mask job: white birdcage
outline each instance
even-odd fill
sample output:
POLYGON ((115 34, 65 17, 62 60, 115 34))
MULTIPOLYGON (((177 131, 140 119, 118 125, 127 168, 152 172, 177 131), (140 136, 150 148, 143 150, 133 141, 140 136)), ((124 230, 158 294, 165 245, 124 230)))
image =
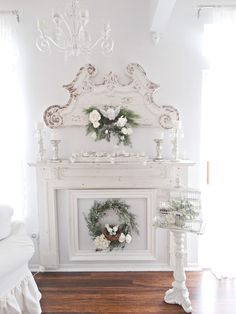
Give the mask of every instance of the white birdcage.
POLYGON ((203 222, 201 208, 201 195, 200 191, 193 189, 188 189, 177 188, 173 189, 169 189, 164 192, 159 202, 158 212, 156 217, 154 219, 154 225, 161 228, 182 230, 199 234, 203 233, 203 222))

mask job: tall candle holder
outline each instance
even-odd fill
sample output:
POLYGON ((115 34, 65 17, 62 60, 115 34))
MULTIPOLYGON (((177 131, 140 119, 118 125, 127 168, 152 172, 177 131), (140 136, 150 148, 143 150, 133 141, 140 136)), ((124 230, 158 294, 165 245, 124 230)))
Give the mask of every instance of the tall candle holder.
POLYGON ((163 159, 162 155, 163 143, 163 139, 155 138, 157 139, 154 139, 155 144, 156 142, 156 158, 155 156, 154 161, 158 161, 163 159))
POLYGON ((37 160, 38 162, 42 162, 45 161, 45 155, 46 151, 44 147, 44 142, 43 138, 44 136, 44 132, 43 127, 44 129, 44 124, 42 122, 38 122, 36 126, 36 135, 38 143, 38 155, 37 160))
POLYGON ((172 132, 172 141, 171 139, 172 147, 172 159, 175 160, 179 160, 179 139, 182 138, 183 138, 183 132, 181 128, 181 122, 179 121, 177 121, 176 125, 173 131, 172 132))
POLYGON ((60 140, 50 140, 52 146, 53 154, 51 161, 54 162, 61 162, 61 159, 59 159, 59 143, 62 141, 60 140))
POLYGON ((179 154, 179 142, 178 133, 178 129, 174 129, 174 132, 172 142, 171 140, 172 146, 172 159, 177 160, 178 160, 179 154))
POLYGON ((156 144, 156 158, 155 156, 154 161, 158 161, 163 159, 162 154, 163 145, 164 133, 163 131, 158 131, 157 134, 157 138, 154 139, 154 141, 156 144))

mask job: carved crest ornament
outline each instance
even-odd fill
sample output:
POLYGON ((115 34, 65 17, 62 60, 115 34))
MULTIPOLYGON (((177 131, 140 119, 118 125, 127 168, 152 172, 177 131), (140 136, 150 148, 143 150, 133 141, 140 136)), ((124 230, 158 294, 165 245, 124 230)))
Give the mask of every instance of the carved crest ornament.
POLYGON ((172 106, 161 106, 155 103, 153 97, 154 93, 158 90, 159 86, 148 79, 144 70, 138 63, 130 63, 126 68, 126 77, 122 83, 117 74, 110 72, 100 81, 96 80, 97 70, 95 66, 91 64, 87 64, 81 67, 73 81, 69 84, 62 86, 69 91, 69 99, 67 103, 63 105, 52 105, 47 108, 44 113, 44 120, 46 125, 51 128, 71 126, 86 126, 88 119, 84 111, 87 108, 93 105, 97 107, 112 106, 112 107, 121 106, 125 107, 134 111, 140 116, 139 126, 144 127, 161 127, 165 129, 171 129, 179 119, 179 114, 177 109, 172 106))

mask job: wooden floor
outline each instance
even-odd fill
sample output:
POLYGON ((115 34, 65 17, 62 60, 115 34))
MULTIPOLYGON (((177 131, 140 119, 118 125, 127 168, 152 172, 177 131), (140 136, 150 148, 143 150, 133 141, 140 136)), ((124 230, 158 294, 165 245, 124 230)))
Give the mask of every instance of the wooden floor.
MULTIPOLYGON (((76 273, 72 272, 68 273, 59 273, 40 273, 35 276, 36 281, 42 294, 42 299, 41 303, 44 314, 79 313, 87 314, 92 313, 98 313, 102 314, 111 313, 140 313, 144 314, 148 313, 165 314, 185 313, 180 306, 165 304, 163 298, 165 291, 170 287, 172 280, 172 273, 168 272, 106 272, 76 273)), ((193 308, 193 314, 236 314, 236 280, 218 280, 209 272, 204 272, 191 272, 187 273, 187 283, 193 308)))

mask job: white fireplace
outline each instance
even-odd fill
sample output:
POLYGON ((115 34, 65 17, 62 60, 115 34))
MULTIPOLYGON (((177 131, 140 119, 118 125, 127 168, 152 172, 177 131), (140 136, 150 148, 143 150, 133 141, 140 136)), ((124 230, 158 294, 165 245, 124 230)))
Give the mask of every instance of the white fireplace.
POLYGON ((38 199, 40 228, 40 264, 47 268, 55 268, 66 267, 78 269, 102 269, 108 265, 110 269, 116 269, 120 260, 125 270, 130 268, 137 269, 153 269, 168 266, 162 263, 162 256, 169 253, 169 237, 167 233, 162 231, 158 235, 152 225, 159 202, 164 198, 168 190, 180 182, 182 186, 187 186, 188 168, 194 164, 186 161, 178 162, 168 161, 154 162, 150 161, 144 164, 137 163, 117 164, 110 164, 70 163, 65 161, 60 163, 42 163, 32 164, 37 170, 38 199), (131 246, 124 249, 108 253, 96 252, 87 230, 84 217, 93 201, 109 198, 119 198, 128 202, 133 213, 137 215, 140 228, 140 234, 134 238, 131 246))
MULTIPOLYGON (((175 157, 157 160, 147 153, 133 154, 120 158, 94 158, 86 157, 75 159, 76 153, 68 151, 69 143, 75 140, 74 136, 67 137, 60 143, 58 152, 53 138, 53 145, 54 153, 53 158, 42 156, 43 149, 41 141, 40 145, 41 161, 30 164, 36 168, 37 176, 39 222, 39 250, 40 264, 48 269, 103 270, 144 270, 167 269, 173 261, 172 243, 168 231, 153 228, 153 218, 160 203, 166 196, 168 190, 177 187, 188 188, 188 180, 189 168, 195 164, 191 161, 178 159, 175 152, 175 157), (137 218, 140 234, 134 236, 132 242, 123 249, 115 250, 108 252, 97 252, 86 225, 85 218, 94 201, 100 201, 106 199, 122 199, 130 206, 130 210, 137 218), (59 153, 60 159, 56 160, 59 153), (63 150, 66 145, 67 151, 63 150)), ((140 115, 139 128, 144 132, 151 128, 158 131, 169 130, 179 121, 179 113, 174 107, 156 105, 153 95, 159 85, 149 81, 142 67, 134 63, 127 66, 128 81, 121 82, 116 74, 111 72, 100 82, 95 82, 96 72, 95 66, 87 65, 82 67, 74 80, 69 84, 64 86, 69 92, 70 96, 68 101, 64 106, 54 105, 47 108, 44 114, 44 120, 48 128, 57 129, 63 132, 67 128, 85 127, 87 122, 84 109, 91 105, 101 106, 105 105, 120 106, 130 108, 140 115)), ((150 146, 154 146, 154 139, 149 136, 145 140, 150 142, 150 146)), ((143 146, 140 141, 136 141, 139 145, 140 153, 143 146)), ((89 150, 94 151, 92 144, 89 150)))

